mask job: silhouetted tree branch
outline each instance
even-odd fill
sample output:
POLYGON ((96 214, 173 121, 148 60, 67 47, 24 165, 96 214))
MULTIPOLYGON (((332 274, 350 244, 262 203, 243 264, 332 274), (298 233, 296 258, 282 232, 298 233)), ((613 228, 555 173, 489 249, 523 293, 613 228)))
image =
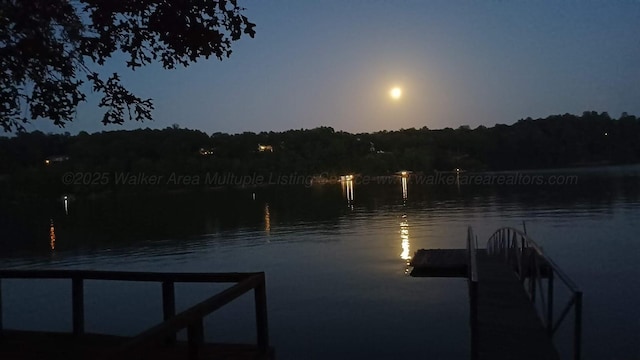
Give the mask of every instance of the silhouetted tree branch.
POLYGON ((202 58, 216 57, 221 60, 231 55, 231 43, 246 35, 255 37, 254 25, 241 13, 244 9, 237 4, 237 0, 130 0, 124 1, 102 0, 0 0, 0 124, 5 131, 23 130, 26 123, 39 118, 47 118, 60 127, 73 120, 77 105, 87 98, 81 86, 87 81, 93 90, 103 94, 99 106, 107 109, 101 122, 119 124, 127 120, 150 120, 153 105, 150 99, 142 99, 126 89, 117 73, 103 79, 92 67, 102 65, 115 53, 121 53, 128 57, 125 65, 133 70, 158 60, 166 70, 181 65, 186 66, 202 58))

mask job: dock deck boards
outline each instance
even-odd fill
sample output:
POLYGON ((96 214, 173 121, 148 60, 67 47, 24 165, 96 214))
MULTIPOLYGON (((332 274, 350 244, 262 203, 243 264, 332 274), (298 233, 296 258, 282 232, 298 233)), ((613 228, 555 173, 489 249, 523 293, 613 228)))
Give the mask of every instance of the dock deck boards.
MULTIPOLYGON (((484 249, 477 249, 478 285, 477 311, 478 315, 477 345, 478 359, 505 360, 558 360, 559 357, 538 316, 515 273, 501 258, 488 255, 484 249)), ((467 277, 467 249, 421 249, 416 252, 411 265, 414 267, 410 276, 427 277, 467 277)))
MULTIPOLYGON (((47 360, 51 359, 84 360, 103 359, 104 354, 127 341, 128 337, 98 334, 87 334, 76 336, 70 333, 63 333, 5 330, 0 339, 0 359, 23 360, 47 360)), ((201 345, 199 358, 206 359, 243 360, 273 359, 275 354, 272 348, 267 355, 261 355, 255 345, 235 344, 206 344, 201 345)), ((144 358, 158 360, 167 360, 186 359, 188 355, 187 343, 180 341, 172 345, 160 344, 156 346, 143 349, 144 358)), ((137 353, 130 358, 138 360, 141 354, 137 353)), ((129 360, 129 356, 124 358, 120 356, 117 360, 129 360)))
POLYGON ((483 252, 478 252, 478 351, 479 359, 487 359, 498 360, 502 359, 537 360, 559 360, 558 355, 522 285, 516 276, 501 259, 490 256, 483 252))

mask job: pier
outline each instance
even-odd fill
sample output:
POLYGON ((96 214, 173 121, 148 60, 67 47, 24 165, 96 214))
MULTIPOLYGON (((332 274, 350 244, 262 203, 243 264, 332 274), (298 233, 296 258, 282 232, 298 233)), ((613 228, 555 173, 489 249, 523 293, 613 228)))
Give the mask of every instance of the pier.
POLYGON ((119 360, 152 358, 160 360, 217 358, 224 359, 274 359, 274 349, 269 346, 265 278, 264 273, 162 273, 62 270, 0 270, 0 358, 20 360, 31 359, 45 360, 50 359, 115 359, 119 360), (86 333, 84 329, 84 282, 92 280, 155 282, 159 284, 158 292, 162 297, 163 321, 133 337, 86 333), (4 329, 2 319, 2 279, 68 279, 71 283, 72 332, 56 333, 36 331, 21 331, 4 329), (256 344, 230 344, 206 343, 204 337, 203 318, 250 291, 254 293, 256 327, 256 344), (177 314, 175 303, 175 283, 204 283, 232 283, 229 287, 177 314), (178 341, 176 334, 183 329, 187 330, 187 341, 178 341))
POLYGON ((472 228, 469 227, 465 249, 424 249, 417 251, 411 263, 413 269, 410 276, 425 277, 464 277, 468 279, 470 306, 471 359, 559 360, 560 356, 553 342, 554 335, 573 309, 572 360, 581 360, 582 310, 582 293, 577 287, 543 251, 541 247, 523 232, 513 228, 501 228, 490 237, 484 250, 479 248, 472 228), (570 295, 559 312, 554 312, 555 298, 554 293, 557 279, 565 287, 564 291, 570 295))

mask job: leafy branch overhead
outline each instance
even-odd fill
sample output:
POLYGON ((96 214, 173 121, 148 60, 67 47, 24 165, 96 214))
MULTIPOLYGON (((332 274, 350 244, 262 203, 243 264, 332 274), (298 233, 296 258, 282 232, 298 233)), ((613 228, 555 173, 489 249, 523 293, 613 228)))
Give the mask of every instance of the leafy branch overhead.
POLYGON ((93 91, 103 94, 99 106, 107 109, 101 122, 119 124, 127 120, 150 120, 153 105, 150 99, 143 99, 128 91, 122 84, 117 73, 103 79, 93 67, 102 65, 114 54, 121 53, 127 58, 126 66, 133 69, 158 61, 166 69, 172 69, 178 65, 187 66, 200 59, 214 56, 221 60, 232 55, 231 44, 245 35, 255 37, 254 25, 241 13, 245 10, 235 0, 138 0, 116 1, 110 0, 0 0, 0 123, 5 131, 23 130, 26 123, 39 118, 47 118, 60 127, 73 120, 78 103, 87 100, 82 85, 88 81, 93 91))

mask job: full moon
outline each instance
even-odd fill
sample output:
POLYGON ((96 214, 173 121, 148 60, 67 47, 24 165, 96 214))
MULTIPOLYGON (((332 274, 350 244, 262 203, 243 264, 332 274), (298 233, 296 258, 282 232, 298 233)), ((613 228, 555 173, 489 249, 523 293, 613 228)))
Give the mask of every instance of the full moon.
POLYGON ((391 98, 396 100, 400 98, 402 95, 402 89, 398 87, 395 87, 390 90, 390 94, 391 98))

